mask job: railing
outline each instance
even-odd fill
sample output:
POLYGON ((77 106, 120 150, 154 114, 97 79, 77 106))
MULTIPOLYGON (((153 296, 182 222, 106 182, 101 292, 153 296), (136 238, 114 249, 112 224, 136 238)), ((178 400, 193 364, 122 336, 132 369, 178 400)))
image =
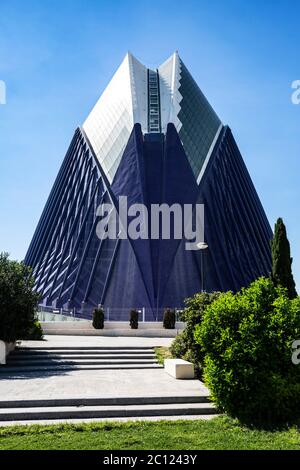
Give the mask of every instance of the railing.
MULTIPOLYGON (((43 313, 63 317, 68 317, 64 319, 85 320, 91 320, 92 316, 92 310, 83 306, 80 310, 75 308, 71 309, 61 308, 55 308, 42 305, 38 306, 39 319, 43 320, 43 313)), ((106 322, 129 322, 131 308, 117 308, 103 307, 106 322)), ((162 322, 165 310, 164 308, 154 309, 143 307, 135 309, 139 312, 139 322, 162 322)), ((183 310, 182 308, 174 308, 176 316, 176 321, 181 321, 181 317, 183 310)))

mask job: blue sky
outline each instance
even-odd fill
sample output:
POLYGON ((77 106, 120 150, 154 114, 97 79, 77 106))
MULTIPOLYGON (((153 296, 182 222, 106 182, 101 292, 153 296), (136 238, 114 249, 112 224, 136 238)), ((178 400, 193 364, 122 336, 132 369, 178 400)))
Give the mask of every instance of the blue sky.
POLYGON ((272 226, 277 217, 283 217, 287 226, 294 259, 294 273, 300 289, 300 222, 298 205, 300 200, 300 107, 291 103, 291 83, 300 77, 299 55, 300 33, 299 22, 300 6, 290 0, 252 0, 248 3, 243 0, 150 0, 59 0, 2 0, 0 4, 0 79, 7 83, 7 104, 0 106, 0 251, 9 251, 13 258, 23 258, 56 175, 75 129, 85 118, 107 84, 128 50, 151 68, 161 63, 177 48, 185 63, 223 121, 231 126, 272 226))

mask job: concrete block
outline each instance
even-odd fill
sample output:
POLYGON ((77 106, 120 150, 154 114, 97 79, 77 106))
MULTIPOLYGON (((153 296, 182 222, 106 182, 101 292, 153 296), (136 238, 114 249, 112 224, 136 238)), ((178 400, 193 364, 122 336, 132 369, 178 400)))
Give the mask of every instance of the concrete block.
POLYGON ((5 343, 5 342, 0 340, 0 363, 1 365, 5 365, 6 363, 6 358, 10 352, 12 352, 15 348, 15 344, 17 343, 5 343))
POLYGON ((177 379, 194 379, 194 366, 192 363, 185 361, 181 359, 168 359, 163 362, 165 363, 164 364, 165 370, 168 374, 177 379))
POLYGON ((6 363, 6 344, 2 341, 0 341, 0 363, 1 365, 5 365, 6 363))

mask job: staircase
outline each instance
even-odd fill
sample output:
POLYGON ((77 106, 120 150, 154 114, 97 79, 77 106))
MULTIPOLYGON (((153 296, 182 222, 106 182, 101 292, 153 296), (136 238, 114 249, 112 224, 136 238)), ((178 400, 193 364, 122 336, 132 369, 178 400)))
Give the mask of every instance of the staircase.
POLYGON ((115 348, 103 347, 86 347, 40 347, 36 349, 32 348, 19 348, 9 355, 5 368, 0 368, 0 373, 5 374, 17 372, 57 371, 80 370, 128 369, 146 369, 161 368, 157 361, 154 349, 150 347, 119 347, 115 348))
POLYGON ((8 390, 12 390, 11 385, 13 383, 17 393, 10 399, 10 393, 0 395, 0 425, 16 423, 23 424, 34 422, 53 423, 66 420, 73 422, 88 420, 112 420, 145 419, 149 420, 168 419, 186 419, 209 418, 218 412, 209 399, 208 392, 199 381, 178 381, 167 375, 157 361, 153 347, 61 346, 56 346, 20 347, 10 355, 6 366, 0 366, 0 383, 8 385, 8 390), (86 396, 80 397, 80 382, 90 381, 92 377, 98 377, 99 396, 90 395, 83 391, 86 396), (52 377, 57 377, 57 395, 48 399, 46 391, 52 377), (37 393, 31 395, 31 382, 42 379, 38 386, 44 388, 42 396, 37 393), (63 385, 74 381, 74 388, 68 386, 68 394, 62 395, 63 385), (25 383, 28 391, 20 394, 19 389, 25 383), (138 389, 135 396, 134 391, 136 382, 143 387, 138 389), (149 374, 153 376, 151 383, 153 386, 149 392, 149 374), (18 378, 22 379, 19 384, 14 383, 18 378), (90 370, 96 371, 91 376, 90 370), (126 378, 123 386, 124 374, 126 378), (24 399, 18 398, 23 395, 24 399))
POLYGON ((52 420, 74 420, 97 419, 97 420, 113 418, 150 418, 158 417, 162 419, 170 417, 187 416, 200 417, 217 414, 216 410, 207 397, 187 396, 189 397, 134 397, 75 399, 43 400, 19 401, 0 401, 0 423, 11 422, 52 420))

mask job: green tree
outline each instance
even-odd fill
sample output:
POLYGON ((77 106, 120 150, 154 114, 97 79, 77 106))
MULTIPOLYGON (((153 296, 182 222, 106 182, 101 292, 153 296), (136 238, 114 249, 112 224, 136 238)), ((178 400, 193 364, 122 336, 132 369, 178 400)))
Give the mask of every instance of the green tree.
POLYGON ((275 226, 274 238, 271 243, 272 251, 272 279, 275 285, 284 287, 287 289, 289 297, 292 299, 297 297, 297 292, 295 287, 295 283, 292 272, 292 263, 293 259, 291 258, 290 245, 287 235, 286 228, 281 218, 279 218, 275 226))
POLYGON ((39 295, 33 290, 34 286, 34 280, 32 274, 31 269, 21 262, 11 261, 7 253, 0 253, 0 340, 10 342, 27 337, 35 326, 35 314, 39 295))
POLYGON ((280 286, 276 287, 271 279, 261 278, 236 294, 229 292, 221 294, 212 304, 207 306, 204 312, 202 322, 195 327, 195 340, 205 357, 204 379, 211 392, 212 398, 220 409, 248 424, 265 425, 273 425, 291 422, 300 419, 300 365, 296 366, 292 361, 292 348, 294 341, 299 339, 300 329, 300 298, 289 299, 286 289, 280 286))

